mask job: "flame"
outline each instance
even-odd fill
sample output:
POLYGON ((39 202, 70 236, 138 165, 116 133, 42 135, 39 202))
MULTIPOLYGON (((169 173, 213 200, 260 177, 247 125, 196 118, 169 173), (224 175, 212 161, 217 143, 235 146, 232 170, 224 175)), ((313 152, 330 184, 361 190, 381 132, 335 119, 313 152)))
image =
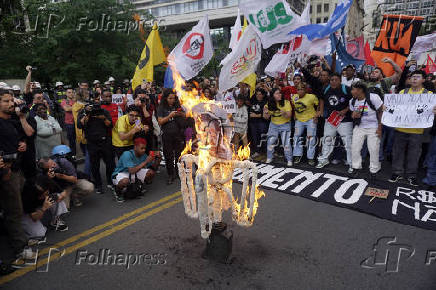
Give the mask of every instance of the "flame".
POLYGON ((189 140, 189 141, 186 145, 183 151, 182 150, 181 156, 183 156, 184 155, 192 152, 192 140, 189 140))
POLYGON ((246 145, 248 146, 240 146, 237 153, 237 158, 242 161, 245 160, 249 159, 250 155, 250 149, 249 145, 251 144, 246 145))

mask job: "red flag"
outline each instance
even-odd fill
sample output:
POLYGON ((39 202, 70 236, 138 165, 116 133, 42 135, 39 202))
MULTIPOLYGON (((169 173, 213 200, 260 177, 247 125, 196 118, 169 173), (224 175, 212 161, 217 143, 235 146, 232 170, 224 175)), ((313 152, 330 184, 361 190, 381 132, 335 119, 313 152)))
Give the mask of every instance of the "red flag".
POLYGON ((429 54, 427 54, 427 60, 426 65, 425 72, 428 74, 436 72, 436 64, 434 60, 433 62, 433 60, 429 54))
POLYGON ((375 66, 375 63, 371 56, 371 51, 370 46, 368 42, 368 40, 365 44, 364 49, 365 60, 365 64, 373 66, 375 66))
POLYGON ((356 38, 347 40, 346 45, 346 49, 349 54, 355 58, 363 60, 365 59, 364 52, 364 38, 362 34, 361 36, 360 36, 356 38))

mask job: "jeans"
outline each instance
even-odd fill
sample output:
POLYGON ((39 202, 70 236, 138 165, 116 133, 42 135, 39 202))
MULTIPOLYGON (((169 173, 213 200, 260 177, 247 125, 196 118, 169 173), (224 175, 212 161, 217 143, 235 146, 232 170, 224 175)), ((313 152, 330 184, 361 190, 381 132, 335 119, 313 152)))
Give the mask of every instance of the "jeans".
POLYGON ((278 125, 271 122, 270 123, 267 135, 268 140, 267 141, 267 159, 272 159, 273 157, 274 150, 278 143, 278 136, 280 135, 284 149, 284 154, 287 161, 292 161, 292 153, 291 134, 291 130, 290 123, 278 125))
POLYGON ((390 127, 383 125, 382 134, 382 138, 380 146, 380 152, 379 156, 380 160, 384 160, 384 153, 385 151, 387 155, 391 155, 393 150, 394 138, 395 128, 390 127))
POLYGON ((89 154, 87 149, 87 145, 82 143, 81 142, 80 147, 82 151, 85 156, 85 162, 84 173, 90 177, 91 177, 91 164, 89 154))
POLYGON ((326 121, 324 129, 324 136, 322 142, 322 154, 318 158, 319 162, 323 162, 329 159, 330 156, 333 151, 335 145, 336 132, 340 135, 345 147, 347 158, 347 163, 351 165, 352 159, 351 155, 351 150, 353 127, 353 122, 346 122, 340 123, 338 127, 334 127, 334 126, 327 122, 326 121))
POLYGON ((409 177, 416 177, 418 166, 419 161, 422 149, 422 144, 423 134, 416 134, 404 133, 399 131, 395 131, 395 142, 393 146, 392 167, 393 174, 399 175, 403 175, 404 173, 409 177), (407 165, 405 170, 405 160, 407 165))
POLYGON ((69 142, 69 146, 74 156, 76 155, 76 142, 75 125, 73 124, 65 124, 65 126, 67 133, 67 138, 69 142))
POLYGON ((426 176, 423 180, 424 183, 432 186, 436 186, 436 136, 433 136, 430 144, 426 162, 427 162, 427 172, 426 176))
POLYGON ((376 173, 381 169, 379 158, 380 143, 380 139, 376 133, 377 129, 375 128, 361 128, 358 126, 356 126, 353 131, 352 142, 352 169, 362 169, 362 159, 361 150, 363 146, 364 141, 367 141, 368 148, 370 156, 370 173, 376 173))
POLYGON ((249 128, 251 135, 251 142, 253 146, 253 151, 259 153, 263 152, 262 147, 264 148, 262 140, 262 134, 264 137, 268 130, 268 123, 263 121, 264 120, 259 120, 251 119, 249 123, 249 128))
POLYGON ((307 159, 314 159, 316 146, 316 140, 317 142, 316 136, 317 124, 311 118, 309 121, 303 122, 296 120, 295 125, 294 142, 294 156, 302 157, 303 153, 303 145, 309 143, 307 151, 307 159), (307 135, 306 142, 302 142, 305 140, 300 140, 305 130, 307 128, 307 135))

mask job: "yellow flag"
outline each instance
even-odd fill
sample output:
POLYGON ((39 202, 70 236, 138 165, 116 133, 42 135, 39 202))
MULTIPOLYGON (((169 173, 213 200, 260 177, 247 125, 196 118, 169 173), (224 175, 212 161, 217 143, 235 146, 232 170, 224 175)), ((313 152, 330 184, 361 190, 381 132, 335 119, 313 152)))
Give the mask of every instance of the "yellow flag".
MULTIPOLYGON (((250 87, 250 98, 254 93, 256 85, 256 75, 257 74, 253 73, 251 74, 245 78, 242 82, 248 84, 250 87)), ((243 33, 245 29, 248 25, 247 19, 244 16, 244 21, 242 29, 242 33, 243 33)))
POLYGON ((145 79, 150 82, 153 81, 154 70, 154 66, 160 64, 166 60, 166 58, 162 44, 158 31, 157 23, 155 23, 152 28, 152 30, 147 38, 145 46, 142 52, 136 68, 132 83, 132 88, 134 89, 142 83, 143 79, 145 79))

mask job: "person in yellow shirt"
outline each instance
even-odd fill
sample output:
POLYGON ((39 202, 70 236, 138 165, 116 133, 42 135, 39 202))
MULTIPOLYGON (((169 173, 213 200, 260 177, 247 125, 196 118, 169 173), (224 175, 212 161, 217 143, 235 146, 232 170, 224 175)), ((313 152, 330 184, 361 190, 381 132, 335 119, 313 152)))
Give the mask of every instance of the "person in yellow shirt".
POLYGON ((143 131, 146 132, 149 128, 141 124, 140 115, 141 115, 140 108, 134 105, 130 105, 126 110, 126 114, 118 119, 115 125, 112 130, 112 144, 114 147, 114 151, 119 159, 124 151, 132 150, 134 143, 134 139, 135 135, 143 131))
MULTIPOLYGON (((419 185, 416 178, 418 168, 418 164, 422 150, 422 142, 424 129, 420 128, 395 128, 392 163, 392 175, 389 181, 392 182, 396 182, 403 178, 403 174, 405 174, 409 184, 413 186, 417 186, 419 185), (407 166, 404 163, 406 162, 407 166)), ((407 89, 400 91, 400 94, 431 94, 433 93, 423 88, 423 85, 425 81, 425 72, 421 70, 417 70, 412 73, 411 78, 411 87, 407 89)))
POLYGON ((315 163, 314 159, 316 146, 316 138, 315 140, 317 125, 317 118, 321 114, 316 109, 319 103, 318 99, 315 95, 307 93, 307 87, 306 83, 300 83, 297 87, 297 94, 292 96, 292 102, 295 109, 295 116, 296 122, 295 122, 294 145, 294 163, 297 164, 301 162, 301 158, 303 154, 303 144, 309 143, 307 151, 308 164, 314 167, 315 163), (300 140, 300 138, 303 134, 306 129, 307 131, 307 140, 309 141, 300 140))
POLYGON ((85 157, 85 166, 84 173, 90 177, 91 175, 91 171, 90 158, 87 149, 87 142, 84 135, 83 130, 77 127, 78 121, 78 116, 80 111, 85 107, 85 103, 89 98, 89 94, 88 90, 84 89, 77 89, 76 93, 75 93, 77 101, 73 105, 71 109, 74 121, 76 137, 76 140, 80 147, 85 157))
POLYGON ((271 93, 268 103, 264 108, 263 117, 266 119, 271 119, 267 136, 267 158, 266 163, 271 163, 273 158, 274 151, 279 134, 280 135, 284 148, 284 152, 287 162, 287 166, 292 166, 291 127, 290 123, 292 112, 291 103, 283 98, 280 88, 274 88, 271 93))

